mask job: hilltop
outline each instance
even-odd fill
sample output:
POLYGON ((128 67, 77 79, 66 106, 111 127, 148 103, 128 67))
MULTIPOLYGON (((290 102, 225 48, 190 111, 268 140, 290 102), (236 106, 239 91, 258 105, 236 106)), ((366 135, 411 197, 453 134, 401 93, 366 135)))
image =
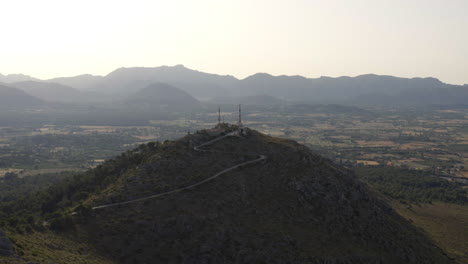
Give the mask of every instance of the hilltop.
MULTIPOLYGON (((79 243, 92 246, 99 256, 115 263, 411 263, 450 263, 449 259, 418 230, 398 215, 386 204, 377 198, 350 172, 293 141, 268 136, 247 128, 242 136, 230 135, 238 128, 227 124, 188 135, 176 141, 156 142, 142 145, 66 182, 52 186, 42 203, 41 210, 51 228, 60 234, 79 243), (166 192, 172 193, 156 198, 92 210, 92 207, 125 202, 166 192), (177 192, 172 191, 199 183, 226 169, 248 163, 190 189, 177 192), (194 147, 216 139, 229 134, 216 142, 198 147, 198 151, 194 147), (255 160, 263 154, 266 160, 255 160)), ((34 256, 27 252, 28 242, 25 238, 20 244, 28 260, 53 260, 54 257, 34 256)), ((73 263, 73 257, 66 262, 73 263)))
POLYGON ((45 101, 52 102, 92 102, 103 101, 103 99, 99 97, 99 94, 90 92, 82 91, 76 89, 69 86, 64 85, 56 83, 47 82, 29 81, 19 82, 11 83, 8 85, 13 87, 18 88, 31 95, 45 101))
POLYGON ((155 83, 149 85, 143 89, 127 97, 124 101, 126 104, 140 107, 145 106, 159 108, 176 109, 193 108, 200 107, 200 102, 192 96, 186 92, 178 88, 168 84, 164 83, 155 83))

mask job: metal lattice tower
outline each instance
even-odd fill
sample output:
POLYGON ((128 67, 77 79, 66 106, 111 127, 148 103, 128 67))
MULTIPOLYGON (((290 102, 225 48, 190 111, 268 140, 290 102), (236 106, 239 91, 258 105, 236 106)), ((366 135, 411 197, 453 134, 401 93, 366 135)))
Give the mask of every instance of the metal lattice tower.
POLYGON ((241 108, 241 104, 239 104, 239 113, 238 126, 241 127, 243 126, 242 121, 241 108))

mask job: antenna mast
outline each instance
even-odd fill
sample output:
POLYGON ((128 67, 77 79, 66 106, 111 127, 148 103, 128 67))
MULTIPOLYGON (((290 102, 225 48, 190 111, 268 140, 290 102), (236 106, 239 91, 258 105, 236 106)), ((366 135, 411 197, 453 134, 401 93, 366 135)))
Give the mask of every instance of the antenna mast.
POLYGON ((221 117, 220 110, 220 106, 218 106, 218 124, 221 124, 221 117))
POLYGON ((239 104, 239 113, 238 126, 241 127, 242 125, 241 109, 241 104, 239 104))

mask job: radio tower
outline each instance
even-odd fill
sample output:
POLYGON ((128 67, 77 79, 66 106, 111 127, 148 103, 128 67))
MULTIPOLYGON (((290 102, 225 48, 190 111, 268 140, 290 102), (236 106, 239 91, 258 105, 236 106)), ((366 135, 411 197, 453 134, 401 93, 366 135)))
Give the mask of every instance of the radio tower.
POLYGON ((221 117, 220 110, 220 106, 218 106, 218 124, 221 124, 221 117))
POLYGON ((239 113, 238 126, 241 127, 243 126, 242 122, 241 111, 241 104, 239 104, 239 113))

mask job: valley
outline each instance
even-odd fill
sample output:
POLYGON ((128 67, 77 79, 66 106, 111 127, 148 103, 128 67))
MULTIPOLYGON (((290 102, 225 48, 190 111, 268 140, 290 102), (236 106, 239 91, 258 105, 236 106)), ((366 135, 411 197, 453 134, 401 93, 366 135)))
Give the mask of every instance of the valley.
MULTIPOLYGON (((358 178, 387 200, 398 213, 423 230, 441 248, 458 263, 467 263, 463 253, 465 232, 454 234, 452 230, 462 230, 457 227, 437 227, 438 219, 453 219, 440 208, 457 208, 455 224, 459 226, 467 220, 464 216, 467 211, 466 159, 467 153, 464 147, 467 135, 466 109, 462 108, 447 110, 438 108, 430 109, 385 108, 358 106, 322 105, 259 106, 243 105, 245 125, 269 135, 293 139, 309 147, 315 153, 325 156, 337 164, 355 172, 358 178)), ((217 116, 215 105, 207 104, 197 113, 172 113, 173 119, 150 119, 140 125, 122 125, 122 118, 115 124, 100 125, 88 124, 40 124, 26 127, 14 126, 0 128, 2 161, 1 173, 4 177, 2 185, 20 187, 12 175, 27 181, 36 177, 39 183, 35 190, 48 186, 50 182, 60 182, 104 164, 106 160, 113 159, 121 153, 131 153, 133 149, 153 141, 161 143, 195 134, 215 125, 217 116)), ((73 258, 82 259, 78 249, 85 247, 88 242, 68 238, 63 242, 69 245, 68 253, 62 256, 56 255, 53 250, 46 254, 43 243, 34 237, 56 236, 47 232, 30 236, 28 230, 40 229, 37 223, 29 224, 11 216, 6 225, 8 234, 22 247, 33 246, 26 239, 36 240, 37 253, 23 253, 27 259, 39 259, 62 258, 68 261, 73 258), (8 229, 13 223, 20 232, 8 229)), ((107 204, 120 204, 146 197, 158 196, 159 188, 153 189, 137 185, 129 186, 112 194, 107 190, 102 202, 92 204, 97 207, 107 204), (133 192, 129 188, 137 188, 138 196, 127 196, 133 192)), ((195 170, 191 180, 177 182, 174 188, 163 187, 163 194, 202 182, 207 175, 200 174, 200 170, 195 170)), ((222 119, 232 121, 236 119, 236 105, 226 105, 221 113, 222 119)), ((90 263, 106 263, 100 251, 87 258, 90 263)), ((141 200, 140 210, 154 202, 141 200)), ((15 199, 13 193, 6 192, 3 199, 15 199)), ((217 167, 219 172, 236 163, 227 163, 221 167, 217 167)), ((90 194, 80 193, 72 197, 86 197, 90 194)), ((155 184, 154 179, 146 179, 146 183, 155 184)), ((66 223, 58 223, 53 225, 59 228, 66 223)), ((160 181, 157 186, 167 186, 160 181)), ((59 236, 54 238, 60 241, 63 237, 59 236)), ((27 213, 20 218, 27 219, 27 213)))
POLYGON ((371 1, 316 0, 282 1, 255 0, 241 1, 184 0, 174 1, 76 1, 2 1, 2 39, 0 51, 0 264, 375 264, 468 264, 468 33, 468 1, 371 1))
MULTIPOLYGON (((293 139, 310 147, 315 151, 330 158, 340 164, 348 167, 363 166, 393 166, 426 171, 448 180, 465 182, 468 174, 468 109, 463 108, 446 110, 434 107, 433 109, 404 108, 350 107, 349 111, 338 105, 309 105, 270 107, 246 105, 245 110, 246 125, 267 134, 293 139)), ((40 169, 56 169, 61 168, 81 170, 95 166, 104 160, 145 142, 171 140, 194 131, 215 125, 216 114, 214 105, 209 106, 195 114, 183 113, 175 114, 172 119, 159 120, 150 118, 141 126, 112 124, 104 126, 89 125, 47 124, 24 127, 0 127, 0 154, 2 158, 0 166, 0 172, 22 172, 28 175, 40 173, 40 169), (14 161, 8 161, 10 157, 14 157, 14 161)), ((226 105, 226 109, 232 108, 232 112, 228 111, 221 113, 226 120, 235 120, 235 105, 226 105)), ((124 122, 121 118, 118 123, 124 122)))
MULTIPOLYGON (((354 100, 318 103, 305 95, 295 77, 277 77, 260 73, 242 80, 217 75, 204 74, 180 66, 150 69, 120 69, 102 78, 90 78, 110 90, 116 84, 121 94, 110 94, 103 91, 85 91, 38 80, 1 87, 2 100, 9 103, 0 105, 0 227, 13 242, 6 244, 8 254, 18 254, 24 260, 41 262, 150 263, 155 259, 159 262, 251 262, 252 260, 268 260, 269 264, 294 259, 297 262, 373 263, 392 251, 388 257, 394 261, 428 262, 428 255, 443 263, 449 259, 466 264, 464 227, 468 203, 468 108, 463 104, 453 103, 463 97, 464 87, 445 86, 448 91, 460 93, 461 98, 446 97, 450 104, 360 103, 354 100), (278 82, 294 85, 295 100, 284 95, 279 98, 269 94, 252 94, 242 89, 256 86, 257 92, 270 89, 271 94, 278 96, 273 83, 278 82), (228 123, 238 123, 238 103, 242 104, 242 115, 248 134, 232 136, 236 128, 228 123), (176 71, 197 83, 175 83, 166 73, 176 71), (148 80, 132 82, 132 89, 119 79, 144 73, 148 80), (233 85, 241 85, 237 95, 228 95, 233 85), (151 82, 151 78, 160 77, 170 83, 151 82), (57 96, 52 94, 57 88, 65 93, 57 96), (199 82, 210 79, 213 87, 199 82), (183 247, 185 253, 181 254, 173 249, 183 247), (216 91, 216 85, 224 85, 223 91, 216 91), (233 254, 241 246, 243 254, 233 254), (210 93, 220 97, 203 98, 210 93), (154 236, 164 243, 153 243, 154 236), (271 88, 260 83, 271 83, 271 88), (443 221, 451 224, 438 226, 443 221)), ((412 80, 385 76, 360 76, 347 79, 348 85, 357 85, 349 91, 368 92, 369 82, 375 85, 398 85, 401 94, 409 83, 414 93, 419 85, 437 86, 446 85, 436 80, 414 78, 412 80)), ((331 95, 320 88, 317 91, 322 99, 332 95, 344 85, 343 79, 308 79, 307 82, 331 85, 331 95)), ((78 75, 72 82, 76 86, 83 77, 78 75)), ((392 100, 400 100, 397 92, 392 100)))

